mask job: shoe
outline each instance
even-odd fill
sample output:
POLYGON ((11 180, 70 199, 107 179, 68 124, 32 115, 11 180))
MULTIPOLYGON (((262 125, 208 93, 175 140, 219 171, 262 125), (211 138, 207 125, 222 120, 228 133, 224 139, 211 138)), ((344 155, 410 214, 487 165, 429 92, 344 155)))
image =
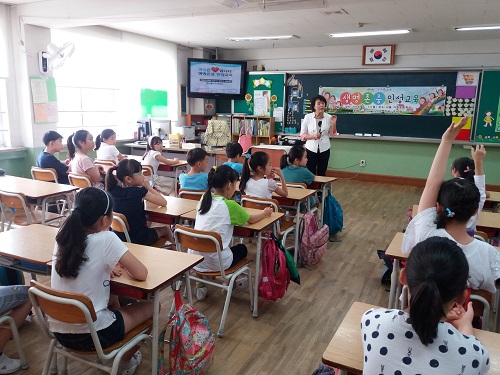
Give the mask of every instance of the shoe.
POLYGON ((0 374, 10 374, 20 369, 21 367, 21 361, 17 359, 12 359, 3 353, 0 357, 0 374))
POLYGON ((198 285, 197 283, 196 290, 196 297, 198 301, 205 299, 208 294, 208 288, 203 284, 198 285))
MULTIPOLYGON (((123 364, 123 367, 127 366, 127 368, 125 369, 121 369, 118 370, 120 375, 133 375, 135 372, 138 366, 142 361, 142 354, 139 350, 133 354, 133 355, 131 359, 125 364, 123 364)), ((120 368, 122 367, 122 364, 120 364, 120 368)))

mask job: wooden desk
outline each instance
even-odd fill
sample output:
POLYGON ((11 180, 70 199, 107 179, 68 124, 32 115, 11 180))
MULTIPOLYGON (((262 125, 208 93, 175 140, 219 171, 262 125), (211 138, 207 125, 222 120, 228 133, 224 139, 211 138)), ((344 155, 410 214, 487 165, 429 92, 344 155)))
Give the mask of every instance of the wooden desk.
MULTIPOLYGON (((45 212, 47 199, 55 196, 64 195, 68 202, 68 206, 72 205, 69 194, 79 189, 75 186, 55 183, 12 176, 0 176, 0 190, 11 193, 18 193, 22 192, 26 197, 36 200, 38 204, 42 206, 42 224, 45 224, 45 212)), ((2 217, 2 224, 3 222, 3 215, 2 217)))
MULTIPOLYGON (((327 185, 328 187, 329 185, 331 189, 331 183, 337 180, 338 179, 334 177, 324 176, 315 176, 312 185, 317 184, 319 184, 322 192, 321 207, 321 214, 319 219, 319 223, 320 227, 323 225, 323 221, 325 208, 325 198, 327 194, 327 185)), ((308 188, 312 188, 310 185, 308 188)))
MULTIPOLYGON (((376 306, 359 302, 354 302, 345 317, 325 351, 322 357, 322 362, 328 365, 340 369, 342 375, 347 372, 357 374, 362 374, 363 368, 363 359, 364 355, 361 337, 361 329, 360 324, 362 315, 371 308, 379 308, 376 306)), ((488 350, 490 354, 490 366, 489 375, 500 375, 500 336, 495 333, 475 329, 475 336, 488 350)))
POLYGON ((493 191, 489 191, 490 197, 486 198, 486 201, 494 202, 496 203, 500 203, 500 192, 493 191))
MULTIPOLYGON (((273 224, 284 216, 284 214, 277 212, 273 212, 271 216, 263 219, 256 223, 251 224, 247 223, 239 228, 248 229, 257 233, 256 258, 255 282, 254 289, 253 316, 258 318, 258 286, 260 278, 261 266, 261 248, 262 238, 261 234, 264 229, 273 224)), ((196 210, 192 210, 181 215, 180 218, 190 220, 195 220, 196 216, 196 210)), ((250 214, 257 214, 261 212, 261 210, 250 208, 243 208, 250 214)))
POLYGON ((177 219, 183 214, 195 210, 198 204, 198 201, 175 197, 168 196, 164 196, 167 201, 167 205, 164 207, 153 204, 149 202, 145 202, 145 210, 149 217, 149 220, 162 223, 171 224, 176 223, 177 219))

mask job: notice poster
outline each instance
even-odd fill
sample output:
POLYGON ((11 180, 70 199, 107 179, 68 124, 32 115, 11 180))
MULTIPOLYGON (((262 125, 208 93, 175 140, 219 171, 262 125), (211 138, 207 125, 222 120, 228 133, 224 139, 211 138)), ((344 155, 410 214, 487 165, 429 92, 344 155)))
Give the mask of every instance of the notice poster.
POLYGON ((270 90, 255 90, 254 93, 254 115, 257 116, 270 116, 270 90))
POLYGON ((444 116, 446 93, 446 86, 437 86, 433 87, 319 87, 319 94, 324 96, 327 102, 327 112, 338 114, 381 114, 435 116, 444 116))
POLYGON ((32 97, 34 122, 38 124, 41 123, 52 123, 58 121, 58 110, 56 88, 54 77, 42 77, 32 76, 30 78, 30 82, 32 97))

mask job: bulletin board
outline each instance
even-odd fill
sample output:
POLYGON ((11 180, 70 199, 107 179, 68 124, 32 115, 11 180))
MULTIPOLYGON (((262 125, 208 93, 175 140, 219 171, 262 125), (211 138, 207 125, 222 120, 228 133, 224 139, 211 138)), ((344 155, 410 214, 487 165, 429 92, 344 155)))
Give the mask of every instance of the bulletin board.
MULTIPOLYGON (((450 123, 467 114, 473 115, 476 109, 476 102, 480 72, 434 71, 375 72, 296 73, 287 75, 286 88, 287 109, 285 128, 294 127, 298 130, 305 114, 312 112, 310 99, 319 94, 324 95, 328 102, 326 112, 337 115, 337 131, 344 135, 381 136, 439 139, 450 123), (462 83, 464 74, 473 73, 477 80, 472 84, 462 83)), ((463 130, 456 139, 467 140, 471 138, 471 120, 463 130)))
POLYGON ((244 100, 234 100, 233 113, 239 113, 251 115, 268 116, 275 117, 275 132, 282 132, 283 121, 279 121, 276 117, 276 109, 283 108, 284 112, 285 96, 285 73, 270 73, 263 71, 261 72, 252 72, 248 73, 244 100), (269 114, 263 114, 264 108, 267 104, 269 107, 269 114), (266 91, 270 92, 265 95, 261 94, 266 91), (256 113, 256 110, 260 110, 261 113, 256 113))
POLYGON ((482 79, 478 109, 477 113, 474 140, 477 142, 486 143, 500 143, 500 70, 494 71, 484 71, 482 79))
POLYGON ((35 124, 53 123, 59 121, 58 116, 58 109, 56 87, 55 79, 51 77, 30 76, 30 81, 34 119, 35 124))

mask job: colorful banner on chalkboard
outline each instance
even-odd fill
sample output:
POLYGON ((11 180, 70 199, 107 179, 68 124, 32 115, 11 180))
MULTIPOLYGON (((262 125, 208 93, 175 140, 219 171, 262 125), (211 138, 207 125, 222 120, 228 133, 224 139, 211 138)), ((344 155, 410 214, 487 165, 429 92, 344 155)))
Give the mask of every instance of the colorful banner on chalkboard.
POLYGON ((319 87, 319 94, 323 95, 327 102, 327 113, 344 114, 384 114, 407 115, 434 116, 444 116, 446 89, 445 85, 436 87, 319 87))

